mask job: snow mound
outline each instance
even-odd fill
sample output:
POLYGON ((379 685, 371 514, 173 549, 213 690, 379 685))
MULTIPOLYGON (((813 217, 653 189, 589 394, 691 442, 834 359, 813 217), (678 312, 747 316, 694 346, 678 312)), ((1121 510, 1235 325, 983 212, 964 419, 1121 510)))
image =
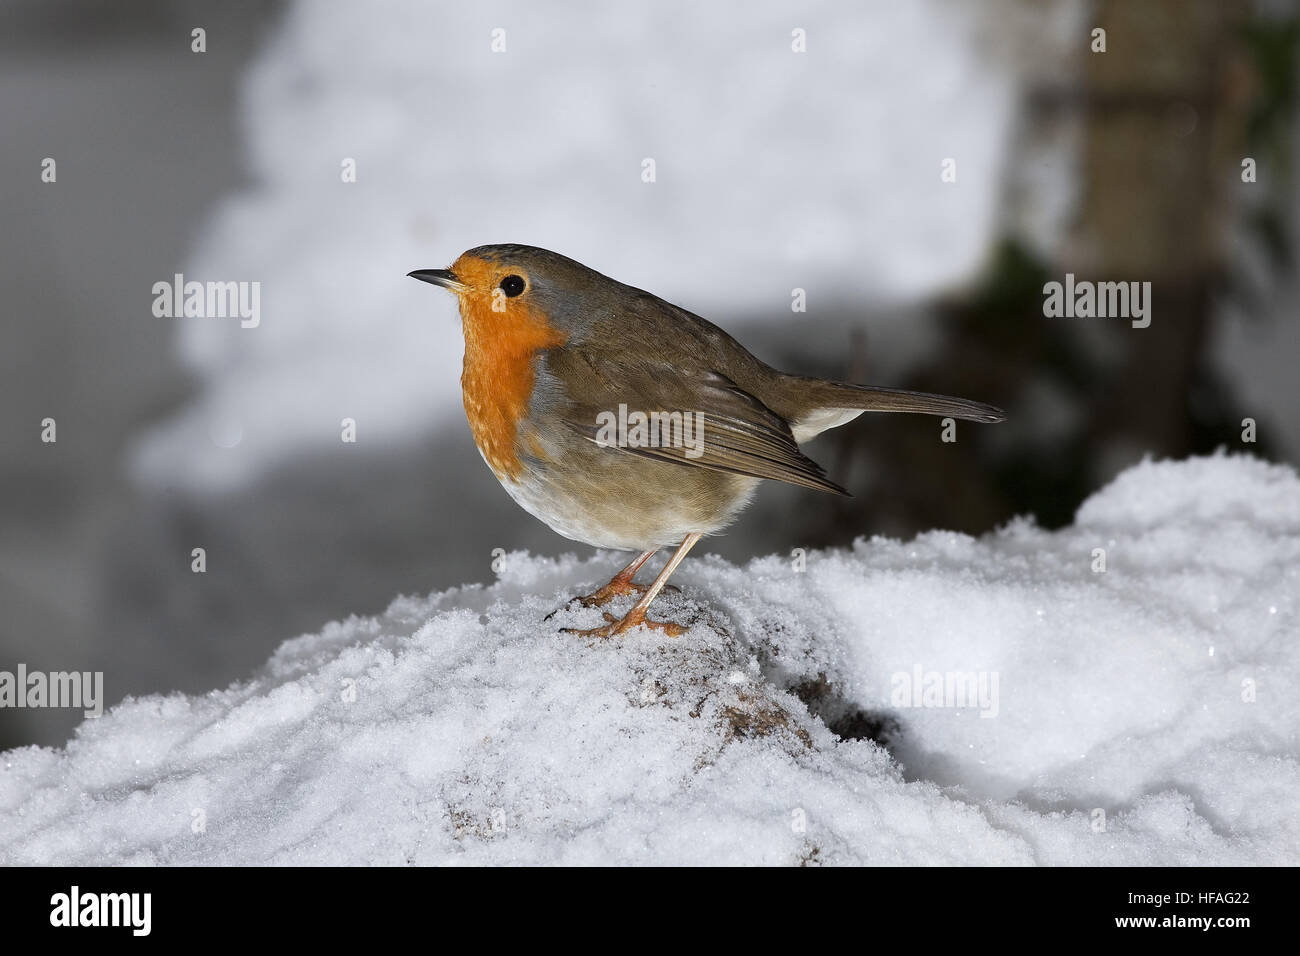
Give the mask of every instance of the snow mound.
POLYGON ((558 630, 599 623, 596 609, 556 608, 615 569, 618 555, 551 560, 509 555, 496 585, 397 599, 380 618, 352 618, 285 643, 254 680, 200 697, 156 696, 125 701, 60 750, 29 748, 4 753, 0 775, 0 864, 496 863, 989 864, 1293 864, 1300 861, 1297 685, 1300 681, 1300 480, 1291 468, 1222 456, 1136 466, 1085 502, 1073 527, 1050 533, 1023 521, 981 538, 932 531, 912 541, 858 540, 853 549, 757 559, 743 569, 714 558, 688 560, 657 611, 693 627, 682 639, 641 631, 621 640, 590 642, 558 630))

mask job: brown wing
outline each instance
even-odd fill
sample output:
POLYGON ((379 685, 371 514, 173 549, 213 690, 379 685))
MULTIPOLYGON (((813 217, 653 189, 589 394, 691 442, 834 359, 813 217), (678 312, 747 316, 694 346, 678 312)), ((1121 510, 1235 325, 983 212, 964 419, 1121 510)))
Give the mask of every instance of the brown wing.
POLYGON ((561 418, 569 428, 589 440, 603 445, 602 417, 617 416, 620 403, 630 412, 678 414, 700 428, 682 436, 692 441, 669 441, 663 435, 658 446, 617 444, 610 453, 628 453, 697 467, 779 481, 843 495, 849 493, 826 478, 824 470, 800 451, 785 420, 720 372, 701 367, 682 367, 696 362, 674 362, 666 356, 659 362, 617 360, 599 350, 570 348, 548 353, 547 363, 560 380, 582 383, 578 389, 570 388, 561 418))

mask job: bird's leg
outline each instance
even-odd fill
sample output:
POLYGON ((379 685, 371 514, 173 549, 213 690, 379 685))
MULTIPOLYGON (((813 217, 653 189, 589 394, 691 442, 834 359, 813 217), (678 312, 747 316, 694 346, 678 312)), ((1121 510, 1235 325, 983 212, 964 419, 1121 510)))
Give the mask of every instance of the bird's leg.
POLYGON ((620 571, 606 584, 590 594, 576 598, 583 606, 602 606, 615 597, 635 592, 644 594, 648 586, 636 584, 632 579, 642 566, 659 550, 653 549, 642 553, 620 571))
POLYGON ((608 623, 601 627, 585 630, 565 629, 581 636, 612 637, 643 624, 648 628, 661 630, 669 636, 676 637, 686 632, 686 627, 670 622, 652 621, 646 617, 646 611, 662 589, 671 575, 700 537, 701 533, 691 533, 681 544, 658 576, 637 602, 621 620, 606 612, 605 617, 608 623))

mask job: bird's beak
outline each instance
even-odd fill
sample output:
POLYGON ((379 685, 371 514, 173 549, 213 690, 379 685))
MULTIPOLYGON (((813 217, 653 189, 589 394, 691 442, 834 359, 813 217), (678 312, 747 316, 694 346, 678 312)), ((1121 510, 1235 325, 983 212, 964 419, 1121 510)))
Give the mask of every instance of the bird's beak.
POLYGON ((408 276, 422 281, 431 283, 448 289, 459 295, 465 291, 467 287, 449 270, 435 269, 419 270, 409 272, 408 276))

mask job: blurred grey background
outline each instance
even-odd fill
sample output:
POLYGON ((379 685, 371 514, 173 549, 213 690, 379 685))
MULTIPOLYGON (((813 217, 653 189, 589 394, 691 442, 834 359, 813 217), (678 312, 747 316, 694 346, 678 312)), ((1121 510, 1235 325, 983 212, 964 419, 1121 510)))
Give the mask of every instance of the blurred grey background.
MULTIPOLYGON (((809 449, 854 499, 768 485, 734 531, 704 546, 731 559, 944 527, 979 534, 1020 513, 1060 526, 1088 493, 1146 454, 1179 457, 1225 447, 1292 463, 1300 452, 1296 263, 1297 9, 1293 3, 927 1, 894 12, 751 4, 708 12, 634 4, 619 12, 581 4, 549 17, 513 2, 467 11, 395 0, 349 11, 317 3, 8 2, 0 49, 3 330, 0 376, 0 670, 103 670, 109 705, 132 693, 211 690, 250 674, 281 641, 341 616, 380 612, 393 596, 491 580, 491 549, 585 553, 516 508, 482 464, 458 409, 459 334, 451 305, 403 277, 487 240, 545 244, 719 321, 767 361, 794 371, 962 395, 1004 405, 1011 421, 942 444, 934 421, 884 416, 829 433, 809 449), (263 282, 263 325, 152 317, 151 286, 174 275, 263 282), (1042 285, 1063 275, 1153 282, 1153 324, 1044 318, 1042 285), (640 182, 642 156, 658 156, 661 181, 640 182), (494 25, 504 23, 511 49, 493 60, 494 25), (809 313, 790 312, 791 288, 808 288, 809 313), (359 421, 355 446, 338 441, 343 416, 359 421), (957 156, 958 183, 941 183, 940 161, 957 156), (340 182, 341 158, 357 158, 358 183, 340 182), (1106 28, 1108 51, 1091 53, 1089 30, 1106 28), (40 182, 40 161, 57 158, 57 183, 40 182), (43 418, 57 419, 58 443, 39 441, 43 418), (1257 160, 1258 182, 1241 183, 1241 158, 1257 160), (807 53, 792 51, 791 29, 807 26, 807 53), (191 548, 206 548, 207 573, 191 572, 191 548), (1258 442, 1241 443, 1244 417, 1258 421, 1258 442), (191 29, 203 26, 207 52, 191 52, 191 29)), ((65 741, 78 712, 0 710, 0 747, 65 741)))

